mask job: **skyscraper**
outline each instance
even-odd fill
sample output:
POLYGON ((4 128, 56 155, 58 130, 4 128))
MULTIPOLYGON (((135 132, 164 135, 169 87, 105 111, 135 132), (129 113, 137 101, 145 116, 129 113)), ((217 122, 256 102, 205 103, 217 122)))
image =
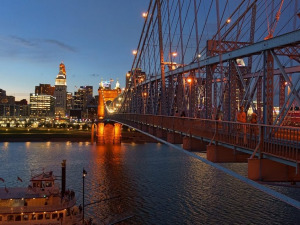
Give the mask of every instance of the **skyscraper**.
POLYGON ((65 66, 62 62, 59 67, 59 72, 56 78, 55 83, 54 98, 55 96, 55 115, 64 117, 66 113, 67 96, 67 92, 66 73, 65 66))
POLYGON ((53 97, 54 93, 55 87, 54 87, 49 84, 39 84, 39 86, 35 86, 35 94, 42 95, 52 95, 53 97))

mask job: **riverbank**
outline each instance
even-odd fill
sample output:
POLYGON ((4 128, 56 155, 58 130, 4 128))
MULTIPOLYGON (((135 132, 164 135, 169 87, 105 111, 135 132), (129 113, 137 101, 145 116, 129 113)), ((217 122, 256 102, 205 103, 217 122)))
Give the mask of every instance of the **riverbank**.
MULTIPOLYGON (((45 142, 49 141, 54 142, 68 142, 66 141, 75 142, 91 142, 91 130, 83 130, 61 129, 35 129, 13 128, 15 129, 9 128, 11 129, 0 129, 0 142, 45 142)), ((147 136, 135 131, 122 130, 122 142, 125 143, 135 142, 136 143, 157 142, 157 141, 147 136)))

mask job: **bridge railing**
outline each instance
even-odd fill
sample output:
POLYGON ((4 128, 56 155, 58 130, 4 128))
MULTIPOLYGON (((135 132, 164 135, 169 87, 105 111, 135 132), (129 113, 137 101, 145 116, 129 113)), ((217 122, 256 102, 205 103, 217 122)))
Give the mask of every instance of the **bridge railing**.
POLYGON ((254 151, 259 146, 259 151, 262 153, 272 155, 296 162, 300 161, 300 129, 295 127, 289 127, 273 126, 258 124, 243 123, 195 118, 181 117, 154 115, 126 114, 116 114, 111 117, 116 120, 135 127, 139 124, 142 125, 146 125, 173 132, 181 133, 184 135, 204 138, 254 151))

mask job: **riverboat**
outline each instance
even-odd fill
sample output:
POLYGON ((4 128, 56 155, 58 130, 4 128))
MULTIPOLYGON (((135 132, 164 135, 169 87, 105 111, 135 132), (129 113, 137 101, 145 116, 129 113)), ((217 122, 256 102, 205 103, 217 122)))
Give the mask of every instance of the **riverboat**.
POLYGON ((77 207, 76 202, 75 194, 73 191, 65 190, 65 159, 62 164, 62 190, 60 190, 59 185, 55 182, 56 178, 52 171, 42 173, 31 176, 30 185, 27 187, 19 187, 9 188, 5 187, 0 189, 0 225, 73 225, 82 224, 82 217, 81 206, 77 207))

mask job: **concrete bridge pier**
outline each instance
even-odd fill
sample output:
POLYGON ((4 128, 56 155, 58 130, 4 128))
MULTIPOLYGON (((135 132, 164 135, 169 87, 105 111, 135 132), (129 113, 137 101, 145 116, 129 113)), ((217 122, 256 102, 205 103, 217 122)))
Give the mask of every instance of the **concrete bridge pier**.
POLYGON ((208 145, 206 146, 207 152, 207 159, 212 162, 217 163, 226 163, 233 162, 231 163, 238 162, 247 162, 248 158, 249 158, 249 154, 244 153, 236 151, 233 149, 227 148, 223 146, 219 145, 208 145))
POLYGON ((207 143, 205 141, 194 138, 188 136, 184 136, 186 137, 183 137, 183 149, 191 151, 205 151, 206 149, 206 147, 207 143))
MULTIPOLYGON (((121 143, 121 136, 122 138, 121 131, 122 125, 118 123, 110 124, 106 124, 103 122, 99 122, 97 126, 96 139, 96 144, 99 145, 112 144, 116 145, 120 145, 121 143)), ((92 133, 92 142, 94 138, 93 137, 93 130, 92 133)))
POLYGON ((289 166, 278 162, 272 161, 268 159, 260 159, 256 158, 250 159, 249 157, 248 162, 248 178, 252 180, 258 181, 281 182, 299 182, 300 180, 300 175, 299 170, 297 174, 297 172, 295 167, 289 166))

